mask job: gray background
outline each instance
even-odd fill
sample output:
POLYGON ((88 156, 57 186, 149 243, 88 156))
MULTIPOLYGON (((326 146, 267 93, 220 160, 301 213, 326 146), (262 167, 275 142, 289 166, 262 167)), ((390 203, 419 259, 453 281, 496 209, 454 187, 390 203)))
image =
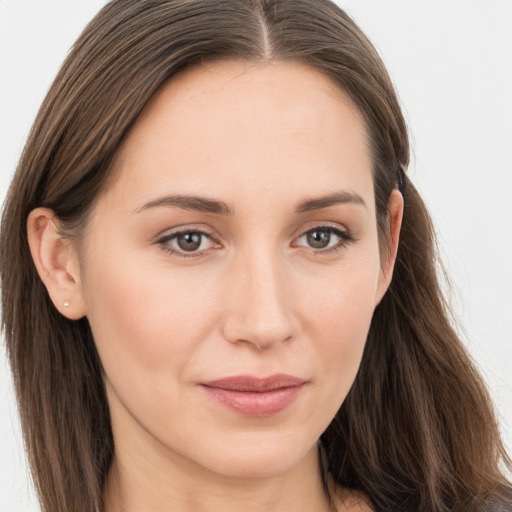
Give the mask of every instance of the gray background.
MULTIPOLYGON (((354 17, 378 48, 396 85, 411 132, 414 151, 410 174, 424 196, 437 225, 442 256, 453 282, 451 301, 460 320, 462 336, 487 381, 501 418, 506 443, 512 447, 512 202, 512 0, 431 0, 422 2, 409 0, 339 0, 340 4, 354 17)), ((86 24, 105 2, 99 0, 0 0, 0 199, 4 196, 16 162, 39 105, 68 49, 86 24)), ((34 512, 38 509, 28 476, 10 378, 2 345, 0 352, 0 512, 34 512)))

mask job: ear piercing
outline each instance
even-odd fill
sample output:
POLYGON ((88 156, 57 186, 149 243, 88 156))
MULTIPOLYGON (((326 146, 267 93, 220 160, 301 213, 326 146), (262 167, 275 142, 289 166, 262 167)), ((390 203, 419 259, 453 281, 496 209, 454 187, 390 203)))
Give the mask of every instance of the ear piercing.
POLYGON ((66 300, 63 305, 65 306, 63 307, 67 307, 66 308, 70 306, 70 301, 68 300, 66 300))

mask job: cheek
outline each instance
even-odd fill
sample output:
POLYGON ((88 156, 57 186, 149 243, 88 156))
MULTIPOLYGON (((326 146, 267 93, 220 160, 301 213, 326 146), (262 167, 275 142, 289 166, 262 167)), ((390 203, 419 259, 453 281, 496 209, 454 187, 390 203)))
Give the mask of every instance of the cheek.
MULTIPOLYGON (((170 272, 166 265, 147 265, 128 255, 121 261, 107 262, 90 269, 87 281, 93 284, 87 288, 87 305, 88 317, 106 374, 110 380, 125 379, 127 371, 135 378, 138 373, 143 378, 158 377, 159 372, 166 373, 171 369, 179 374, 184 363, 209 331, 213 322, 212 294, 199 274, 191 279, 191 273, 170 272)), ((133 379, 133 387, 137 381, 133 379)))
POLYGON ((315 293, 309 293, 309 300, 304 302, 305 309, 303 329, 314 341, 315 350, 324 376, 326 376, 325 382, 336 408, 340 406, 351 386, 359 368, 374 310, 379 268, 375 263, 366 265, 362 262, 351 267, 350 271, 340 271, 322 286, 310 287, 315 293))

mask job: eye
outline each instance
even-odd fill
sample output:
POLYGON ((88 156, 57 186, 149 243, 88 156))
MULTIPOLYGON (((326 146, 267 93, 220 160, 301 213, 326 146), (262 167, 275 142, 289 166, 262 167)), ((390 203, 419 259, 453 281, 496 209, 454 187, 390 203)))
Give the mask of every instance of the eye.
POLYGON ((183 231, 175 232, 162 238, 159 242, 167 252, 175 253, 184 256, 191 256, 196 255, 213 247, 214 246, 214 242, 209 234, 202 231, 194 230, 185 230, 183 231))
POLYGON ((347 232, 332 226, 318 226, 306 232, 298 238, 298 245, 308 247, 319 251, 323 251, 331 249, 336 249, 344 246, 355 239, 347 232))

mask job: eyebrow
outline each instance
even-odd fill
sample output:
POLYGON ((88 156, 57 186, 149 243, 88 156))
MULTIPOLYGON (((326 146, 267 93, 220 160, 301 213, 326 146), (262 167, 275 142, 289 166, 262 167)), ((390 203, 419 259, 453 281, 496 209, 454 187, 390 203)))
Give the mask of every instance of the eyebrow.
MULTIPOLYGON (((186 210, 208 213, 227 216, 233 215, 233 210, 224 202, 199 196, 187 195, 169 195, 154 200, 135 210, 138 213, 152 208, 161 207, 177 207, 186 210)), ((326 208, 339 204, 351 203, 361 205, 366 208, 366 205, 362 197, 355 193, 346 191, 341 191, 324 196, 303 200, 295 208, 295 213, 303 213, 326 208)))
POLYGON ((300 202, 295 209, 296 213, 304 213, 330 207, 339 204, 352 203, 361 205, 366 208, 366 204, 361 196, 355 193, 347 191, 339 191, 326 196, 308 199, 300 202))
POLYGON ((136 210, 136 214, 145 210, 157 207, 176 207, 187 210, 228 216, 233 214, 232 209, 225 203, 221 201, 206 198, 198 196, 186 195, 171 195, 162 197, 148 203, 136 210))

